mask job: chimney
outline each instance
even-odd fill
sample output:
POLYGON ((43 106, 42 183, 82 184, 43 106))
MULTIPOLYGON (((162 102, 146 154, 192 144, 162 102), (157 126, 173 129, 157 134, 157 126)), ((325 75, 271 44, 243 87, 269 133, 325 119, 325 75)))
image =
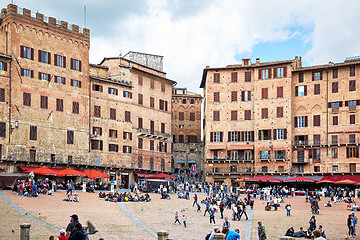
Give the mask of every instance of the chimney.
POLYGON ((260 64, 260 58, 256 58, 256 64, 260 64))

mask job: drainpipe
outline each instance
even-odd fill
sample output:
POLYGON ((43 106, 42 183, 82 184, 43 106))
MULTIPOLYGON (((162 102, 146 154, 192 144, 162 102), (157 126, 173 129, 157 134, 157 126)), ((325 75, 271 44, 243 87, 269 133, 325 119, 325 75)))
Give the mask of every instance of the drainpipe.
POLYGON ((12 104, 12 73, 12 57, 11 57, 9 65, 9 108, 9 124, 8 143, 9 147, 11 143, 11 116, 12 110, 11 112, 12 104))
POLYGON ((88 120, 89 118, 88 122, 89 126, 88 132, 89 130, 89 147, 88 145, 89 149, 88 152, 91 152, 91 78, 89 73, 89 79, 88 77, 89 81, 89 113, 88 120))
POLYGON ((326 156, 328 156, 328 148, 329 150, 328 143, 329 143, 328 136, 329 125, 329 121, 328 110, 329 112, 328 103, 328 97, 329 93, 328 84, 329 86, 328 79, 328 67, 326 70, 326 121, 327 119, 326 124, 326 156))

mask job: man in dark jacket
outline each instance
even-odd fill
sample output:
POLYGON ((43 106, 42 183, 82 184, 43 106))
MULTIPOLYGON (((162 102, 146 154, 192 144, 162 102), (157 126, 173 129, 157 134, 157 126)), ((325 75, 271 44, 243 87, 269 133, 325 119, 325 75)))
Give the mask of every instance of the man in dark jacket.
POLYGON ((79 217, 75 214, 71 215, 73 216, 69 216, 71 217, 70 222, 67 227, 66 230, 66 236, 68 239, 71 233, 74 229, 76 224, 79 223, 78 218, 79 217))
POLYGON ((71 233, 69 239, 70 240, 83 240, 84 238, 84 233, 82 229, 82 226, 79 222, 75 224, 75 228, 71 233))

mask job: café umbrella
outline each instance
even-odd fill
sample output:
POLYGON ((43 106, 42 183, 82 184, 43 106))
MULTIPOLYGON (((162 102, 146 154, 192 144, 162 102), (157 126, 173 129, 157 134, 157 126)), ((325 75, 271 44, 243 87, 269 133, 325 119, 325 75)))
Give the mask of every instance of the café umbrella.
POLYGON ((28 173, 33 172, 33 174, 38 175, 51 175, 55 176, 57 172, 49 168, 45 167, 39 167, 41 168, 37 168, 30 170, 25 171, 28 173))
POLYGON ((82 176, 86 175, 82 172, 69 168, 61 170, 57 172, 56 171, 56 176, 62 177, 65 176, 82 176))
POLYGON ((87 171, 83 174, 87 175, 85 176, 91 179, 104 178, 110 178, 110 176, 101 172, 100 172, 96 170, 91 170, 87 171))

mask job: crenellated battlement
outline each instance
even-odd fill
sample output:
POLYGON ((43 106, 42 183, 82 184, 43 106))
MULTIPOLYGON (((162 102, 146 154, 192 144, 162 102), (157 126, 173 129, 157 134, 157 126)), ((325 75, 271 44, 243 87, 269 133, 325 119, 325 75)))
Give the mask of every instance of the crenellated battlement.
POLYGON ((0 18, 3 19, 7 17, 8 16, 22 16, 22 18, 27 19, 38 22, 42 22, 44 24, 48 26, 56 27, 66 31, 80 35, 88 39, 90 39, 90 30, 86 28, 81 28, 77 25, 73 24, 69 24, 68 22, 60 20, 57 20, 56 18, 44 16, 43 14, 39 13, 35 13, 30 10, 24 8, 20 8, 16 5, 10 3, 7 7, 2 9, 0 14, 0 18))

